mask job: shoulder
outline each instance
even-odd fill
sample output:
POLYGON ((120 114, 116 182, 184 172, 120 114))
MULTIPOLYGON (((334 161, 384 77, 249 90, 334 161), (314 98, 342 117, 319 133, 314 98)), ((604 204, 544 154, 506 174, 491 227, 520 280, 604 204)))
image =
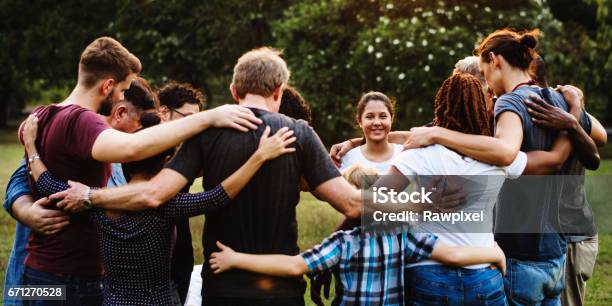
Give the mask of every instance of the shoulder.
POLYGON ((353 158, 357 156, 361 156, 363 155, 361 150, 361 146, 359 146, 352 149, 346 153, 343 159, 344 161, 344 158, 349 158, 347 159, 353 158))
POLYGON ((504 108, 511 107, 521 108, 525 106, 523 101, 529 96, 521 92, 513 92, 504 94, 498 98, 495 104, 495 110, 497 114, 498 109, 504 108))
POLYGON ((341 163, 340 170, 343 171, 345 170, 363 157, 363 155, 361 152, 361 146, 352 149, 345 154, 341 159, 341 163))

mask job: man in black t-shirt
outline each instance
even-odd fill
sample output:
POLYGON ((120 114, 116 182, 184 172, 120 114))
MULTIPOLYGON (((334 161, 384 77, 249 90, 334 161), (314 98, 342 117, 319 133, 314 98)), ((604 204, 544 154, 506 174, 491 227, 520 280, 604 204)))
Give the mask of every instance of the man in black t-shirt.
MULTIPOLYGON (((300 199, 299 183, 302 176, 316 197, 331 204, 334 208, 348 217, 355 218, 360 215, 360 192, 345 181, 332 162, 318 136, 306 121, 292 119, 278 113, 283 90, 289 79, 289 72, 284 61, 274 49, 262 48, 245 53, 235 66, 231 88, 232 96, 241 106, 248 107, 263 123, 255 130, 241 132, 230 129, 211 128, 186 141, 167 167, 146 184, 131 185, 110 190, 99 190, 92 194, 91 201, 94 206, 102 207, 120 202, 126 209, 142 206, 144 201, 154 207, 168 200, 181 190, 187 183, 203 173, 203 188, 209 189, 217 185, 244 164, 257 148, 259 140, 266 126, 270 126, 272 133, 285 126, 293 130, 297 140, 293 145, 296 151, 265 163, 258 172, 226 208, 207 214, 203 237, 204 254, 205 258, 217 249, 215 242, 220 241, 238 251, 247 253, 296 255, 300 252, 297 243, 297 226, 295 209, 300 199)), ((203 305, 303 305, 305 284, 302 278, 288 278, 270 277, 243 271, 234 271, 218 275, 211 273, 206 261, 203 266, 203 305)))

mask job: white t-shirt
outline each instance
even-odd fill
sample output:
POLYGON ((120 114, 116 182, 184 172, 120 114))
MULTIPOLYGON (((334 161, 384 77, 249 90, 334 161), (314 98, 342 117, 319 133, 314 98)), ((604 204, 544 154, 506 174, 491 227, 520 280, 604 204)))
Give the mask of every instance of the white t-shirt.
POLYGON ((391 165, 391 161, 403 150, 403 146, 399 144, 392 144, 394 150, 393 155, 389 160, 382 162, 374 162, 369 160, 363 155, 362 148, 363 146, 356 147, 351 150, 343 157, 341 161, 341 165, 339 169, 341 172, 345 170, 351 166, 355 164, 359 164, 373 168, 378 170, 379 174, 386 174, 389 170, 391 165))
MULTIPOLYGON (((433 221, 417 223, 417 230, 431 232, 437 235, 440 240, 452 246, 465 246, 490 247, 494 246, 493 223, 493 210, 500 190, 506 178, 511 179, 518 178, 523 172, 527 163, 527 155, 521 151, 511 165, 503 167, 487 164, 459 154, 441 145, 436 144, 423 148, 413 149, 401 152, 391 163, 404 175, 409 177, 415 184, 415 190, 420 182, 419 177, 426 181, 429 175, 459 175, 468 182, 464 186, 464 193, 466 193, 465 205, 469 210, 476 211, 482 210, 486 219, 478 231, 474 231, 472 224, 462 230, 461 225, 450 227, 433 221)), ((426 260, 410 265, 408 267, 420 265, 440 264, 432 260, 426 260)), ((466 268, 480 268, 488 266, 486 264, 469 266, 466 268)))

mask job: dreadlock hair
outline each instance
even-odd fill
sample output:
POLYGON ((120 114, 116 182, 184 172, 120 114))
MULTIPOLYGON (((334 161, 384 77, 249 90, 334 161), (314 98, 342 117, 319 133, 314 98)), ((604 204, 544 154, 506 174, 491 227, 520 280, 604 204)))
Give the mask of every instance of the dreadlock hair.
POLYGON ((463 73, 456 73, 445 80, 436 95, 434 105, 434 125, 465 133, 492 136, 493 134, 491 115, 486 108, 486 104, 480 81, 475 77, 471 75, 463 73))

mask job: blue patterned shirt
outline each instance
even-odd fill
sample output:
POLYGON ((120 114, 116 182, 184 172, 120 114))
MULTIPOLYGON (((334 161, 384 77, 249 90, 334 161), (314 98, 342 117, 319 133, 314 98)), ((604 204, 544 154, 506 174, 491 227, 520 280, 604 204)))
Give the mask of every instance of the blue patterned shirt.
POLYGON ((313 274, 337 267, 339 276, 336 280, 341 285, 336 287, 336 298, 334 305, 404 305, 404 269, 407 263, 429 258, 437 240, 436 236, 430 234, 412 233, 405 230, 382 233, 371 232, 359 227, 349 231, 338 231, 318 245, 301 254, 307 264, 309 273, 313 274))

